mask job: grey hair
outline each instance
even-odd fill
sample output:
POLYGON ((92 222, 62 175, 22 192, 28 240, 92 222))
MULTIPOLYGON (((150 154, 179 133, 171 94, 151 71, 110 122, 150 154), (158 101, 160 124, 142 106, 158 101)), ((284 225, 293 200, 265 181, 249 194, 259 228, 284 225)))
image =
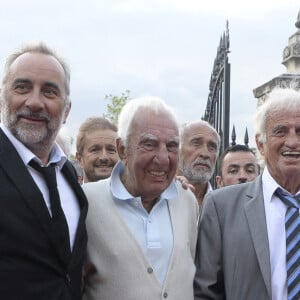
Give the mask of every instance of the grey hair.
POLYGON ((217 139, 217 151, 218 155, 217 156, 219 155, 219 152, 221 144, 221 138, 219 134, 215 128, 208 122, 203 120, 195 120, 197 121, 192 121, 182 124, 180 128, 180 140, 182 145, 183 143, 183 142, 186 130, 189 130, 191 126, 197 125, 204 126, 210 129, 216 135, 217 139))
POLYGON ((106 130, 106 129, 110 130, 114 132, 117 132, 117 128, 114 124, 104 117, 91 117, 87 119, 80 125, 80 127, 78 131, 76 145, 77 152, 82 155, 84 150, 86 135, 92 132, 100 130, 106 130))
POLYGON ((259 106, 256 112, 255 117, 255 134, 259 142, 265 143, 267 135, 266 130, 266 123, 271 113, 279 112, 283 111, 287 112, 291 112, 300 111, 300 92, 292 88, 274 88, 268 96, 263 104, 259 106))
POLYGON ((125 104, 120 113, 118 120, 118 136, 121 140, 124 146, 128 146, 128 138, 131 133, 131 126, 135 116, 141 110, 145 109, 149 112, 152 112, 156 114, 163 113, 169 116, 171 120, 173 120, 175 124, 179 127, 179 122, 178 124, 177 118, 173 109, 169 106, 161 99, 157 97, 149 96, 137 98, 131 100, 125 104))
MULTIPOLYGON (((20 56, 26 53, 36 53, 48 55, 52 56, 59 62, 63 69, 65 74, 65 84, 66 98, 66 102, 69 102, 70 88, 70 70, 68 65, 65 60, 61 57, 53 50, 43 42, 40 42, 36 43, 32 43, 24 44, 21 48, 10 54, 6 60, 5 67, 4 65, 4 70, 2 82, 4 88, 10 71, 10 68, 14 61, 20 56)), ((6 92, 5 91, 5 87, 4 89, 2 87, 2 93, 6 92)))
POLYGON ((56 141, 62 149, 68 158, 70 158, 72 149, 73 138, 72 137, 68 132, 66 128, 67 127, 61 127, 56 137, 56 141))

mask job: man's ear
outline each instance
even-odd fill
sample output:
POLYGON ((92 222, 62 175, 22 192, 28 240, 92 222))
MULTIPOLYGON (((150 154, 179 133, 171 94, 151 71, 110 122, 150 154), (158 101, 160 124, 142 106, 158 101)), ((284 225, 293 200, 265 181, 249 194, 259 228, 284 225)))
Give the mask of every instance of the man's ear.
POLYGON ((217 189, 218 188, 224 187, 223 186, 223 184, 222 177, 218 175, 219 176, 216 176, 217 189))
POLYGON ((126 158, 126 147, 121 139, 121 138, 118 137, 116 140, 116 146, 118 154, 120 159, 123 160, 126 158))
POLYGON ((79 164, 82 169, 83 167, 81 157, 81 156, 77 151, 75 155, 77 161, 78 161, 79 164))
POLYGON ((68 116, 71 109, 71 101, 69 101, 66 105, 66 107, 64 113, 63 120, 63 124, 65 124, 68 116))
POLYGON ((256 134, 255 137, 257 147, 261 155, 264 156, 264 143, 261 141, 260 136, 259 134, 256 134))

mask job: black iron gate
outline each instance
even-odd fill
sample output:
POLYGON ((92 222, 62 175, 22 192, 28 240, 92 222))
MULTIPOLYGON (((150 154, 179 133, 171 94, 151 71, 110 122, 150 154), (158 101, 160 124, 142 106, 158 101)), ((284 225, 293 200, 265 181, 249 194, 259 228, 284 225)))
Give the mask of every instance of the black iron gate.
POLYGON ((219 45, 217 51, 217 55, 215 59, 210 81, 208 98, 205 113, 202 119, 208 122, 217 130, 221 137, 221 141, 220 154, 229 146, 229 137, 230 115, 230 63, 228 62, 229 46, 229 35, 228 20, 226 26, 226 30, 221 37, 219 45))

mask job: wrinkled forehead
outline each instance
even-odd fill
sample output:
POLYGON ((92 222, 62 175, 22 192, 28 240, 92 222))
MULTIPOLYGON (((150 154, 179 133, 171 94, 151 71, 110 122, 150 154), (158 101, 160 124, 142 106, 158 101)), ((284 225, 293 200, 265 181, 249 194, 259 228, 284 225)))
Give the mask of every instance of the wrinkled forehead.
POLYGON ((21 55, 12 63, 8 70, 8 73, 4 84, 9 81, 9 82, 13 82, 17 80, 22 80, 38 82, 50 82, 55 84, 59 86, 63 89, 65 84, 66 78, 65 72, 62 66, 56 58, 50 55, 46 54, 36 53, 32 53, 28 52, 21 55))
POLYGON ((184 138, 191 139, 195 137, 202 137, 206 140, 213 141, 217 143, 217 135, 215 131, 211 128, 205 125, 199 124, 193 124, 186 128, 184 134, 184 138))
POLYGON ((224 163, 230 164, 231 163, 236 163, 242 165, 250 163, 256 164, 257 160, 255 156, 252 152, 244 151, 237 151, 235 152, 229 152, 225 155, 224 159, 224 163))
POLYGON ((132 122, 130 131, 131 135, 148 136, 154 136, 160 139, 162 138, 166 139, 170 138, 179 139, 179 130, 177 122, 169 115, 164 112, 150 112, 140 111, 136 113, 136 114, 132 122))

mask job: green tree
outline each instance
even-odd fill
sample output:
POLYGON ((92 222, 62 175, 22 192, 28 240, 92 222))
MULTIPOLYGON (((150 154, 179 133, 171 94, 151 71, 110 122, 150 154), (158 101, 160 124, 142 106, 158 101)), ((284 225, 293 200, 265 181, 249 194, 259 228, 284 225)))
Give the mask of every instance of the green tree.
POLYGON ((107 106, 107 113, 104 113, 103 116, 109 119, 113 124, 117 125, 118 121, 118 117, 121 110, 128 100, 130 100, 130 90, 125 90, 120 97, 116 96, 114 96, 111 94, 105 96, 105 100, 109 100, 110 102, 107 106))

